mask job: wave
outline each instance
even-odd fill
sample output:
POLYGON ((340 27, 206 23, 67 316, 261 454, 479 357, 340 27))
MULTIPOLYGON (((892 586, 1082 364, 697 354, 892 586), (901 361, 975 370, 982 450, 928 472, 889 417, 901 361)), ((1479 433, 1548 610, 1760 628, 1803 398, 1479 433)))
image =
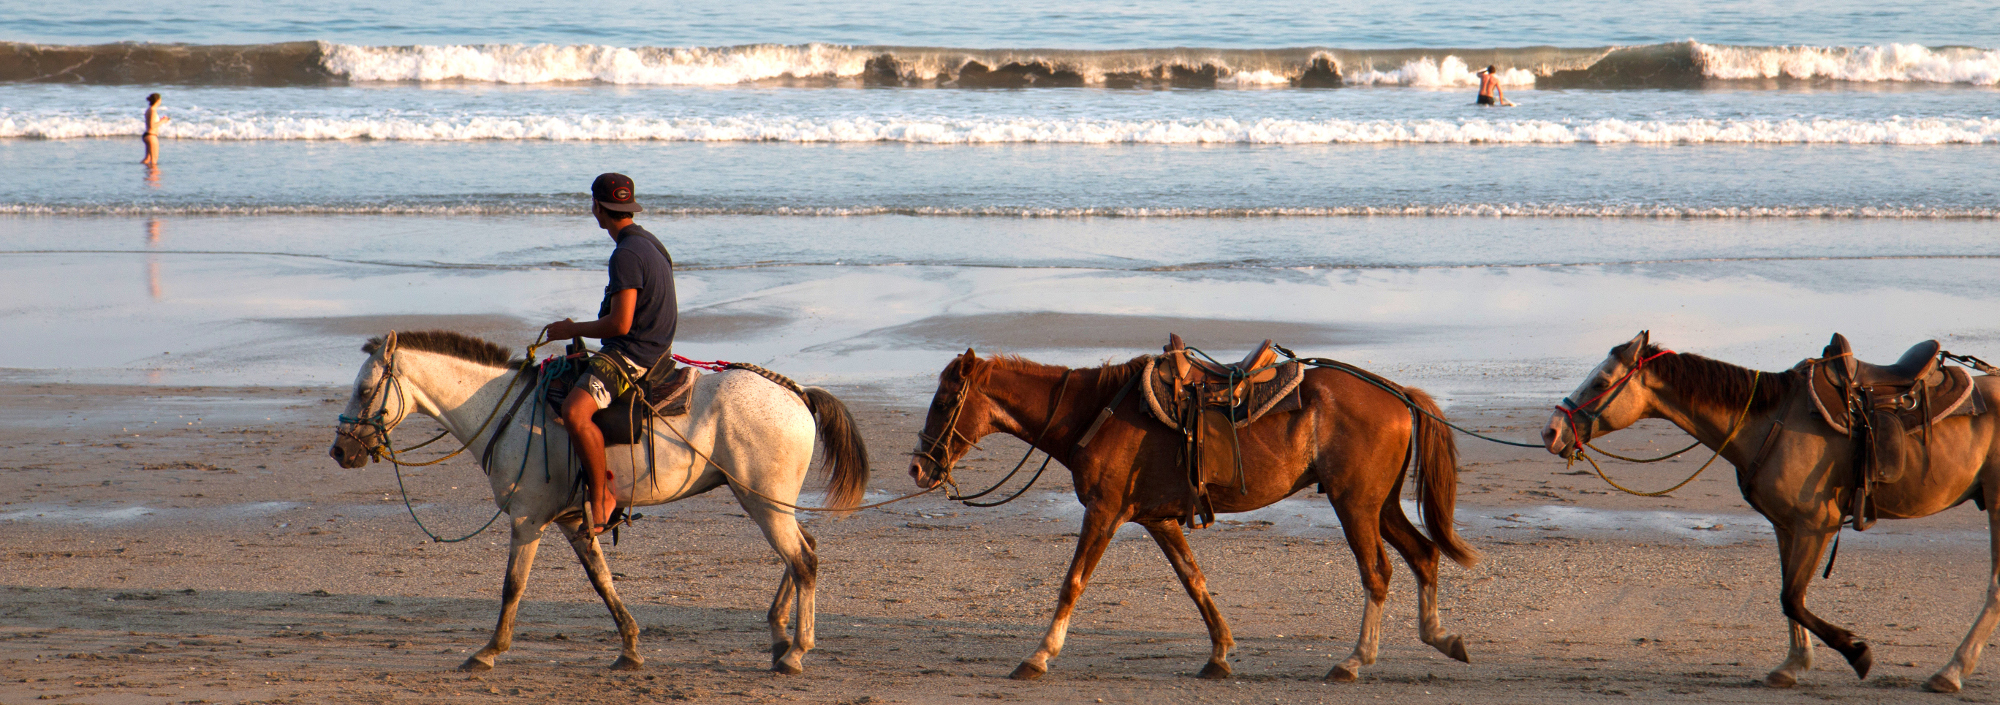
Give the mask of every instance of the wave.
MULTIPOLYGON (((1016 118, 868 118, 812 119, 776 117, 704 118, 606 118, 571 116, 431 116, 309 117, 217 114, 186 110, 161 130, 167 138, 217 140, 316 140, 471 141, 484 140, 730 142, 982 144, 1023 143, 1076 144, 1379 144, 1391 143, 1602 144, 1876 144, 1899 145, 2000 144, 2000 118, 1773 119, 1593 120, 1345 120, 1237 119, 1135 120, 1016 118)), ((144 132, 140 120, 127 116, 10 114, 0 107, 0 138, 61 139, 136 136, 144 132)))
MULTIPOLYGON (((1508 217, 1715 220, 1753 219, 2000 220, 2000 207, 1782 205, 1746 206, 1539 204, 1464 203, 1438 204, 1276 207, 1175 208, 1153 207, 878 206, 866 205, 810 207, 772 206, 648 206, 652 217, 697 216, 837 217, 902 216, 922 217, 1203 219, 1210 218, 1465 217, 1508 217)), ((267 216, 304 215, 476 216, 491 215, 582 215, 572 194, 512 202, 459 203, 243 204, 211 203, 172 204, 166 203, 0 203, 0 216, 267 216)))
POLYGON ((2000 51, 1969 47, 1928 47, 1904 44, 1856 47, 1754 46, 1712 45, 1689 41, 1641 46, 1359 49, 1316 47, 1261 49, 1172 48, 1119 50, 983 49, 816 44, 713 47, 623 47, 554 44, 369 46, 314 42, 229 46, 126 43, 82 47, 0 42, 0 81, 99 84, 322 85, 355 82, 442 82, 699 86, 754 84, 967 87, 1278 87, 1401 86, 1465 88, 1477 83, 1472 67, 1498 66, 1503 84, 1552 88, 1689 88, 1715 81, 1815 80, 1993 85, 2000 82, 2000 51))

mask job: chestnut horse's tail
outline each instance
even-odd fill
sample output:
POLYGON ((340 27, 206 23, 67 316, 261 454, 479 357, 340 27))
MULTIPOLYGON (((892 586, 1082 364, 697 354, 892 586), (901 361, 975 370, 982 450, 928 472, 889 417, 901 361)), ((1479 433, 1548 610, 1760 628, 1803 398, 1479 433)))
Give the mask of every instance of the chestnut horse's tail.
POLYGON ((1441 420, 1442 412, 1428 394, 1417 388, 1403 387, 1409 403, 1421 413, 1413 414, 1416 424, 1412 431, 1415 438, 1415 473, 1418 510, 1430 538, 1446 556, 1462 566, 1471 567, 1479 561, 1481 555, 1461 539, 1456 531, 1454 518, 1457 486, 1457 453, 1452 432, 1441 420))

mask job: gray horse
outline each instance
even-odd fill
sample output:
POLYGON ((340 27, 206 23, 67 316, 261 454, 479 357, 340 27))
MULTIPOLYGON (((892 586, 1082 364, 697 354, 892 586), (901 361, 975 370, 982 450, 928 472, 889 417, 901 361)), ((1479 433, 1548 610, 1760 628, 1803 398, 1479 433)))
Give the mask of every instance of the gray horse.
MULTIPOLYGON (((597 539, 582 533, 584 517, 568 459, 568 439, 559 424, 532 424, 534 399, 509 418, 502 405, 513 407, 521 386, 509 388, 525 361, 511 359, 506 348, 451 331, 396 333, 370 341, 330 454, 344 468, 360 468, 385 449, 386 435, 413 412, 434 418, 472 452, 492 451, 484 458, 495 503, 509 516, 512 540, 499 620, 489 643, 459 666, 468 671, 490 670, 496 656, 510 648, 514 621, 544 528, 552 522, 560 527, 617 624, 623 649, 612 669, 635 670, 644 662, 637 648, 639 627, 618 597, 597 539)), ((669 503, 728 485, 786 566, 767 616, 772 638, 773 670, 796 674, 813 642, 817 558, 814 539, 797 523, 793 508, 810 468, 816 438, 824 447, 831 476, 824 504, 833 508, 853 508, 866 489, 868 469, 865 446, 844 404, 820 388, 792 389, 750 371, 734 369, 698 378, 685 415, 659 419, 653 426, 650 470, 645 447, 613 447, 607 455, 622 506, 634 507, 669 503), (787 639, 786 624, 795 606, 798 620, 793 636, 787 639)), ((531 371, 518 384, 535 382, 531 371)))

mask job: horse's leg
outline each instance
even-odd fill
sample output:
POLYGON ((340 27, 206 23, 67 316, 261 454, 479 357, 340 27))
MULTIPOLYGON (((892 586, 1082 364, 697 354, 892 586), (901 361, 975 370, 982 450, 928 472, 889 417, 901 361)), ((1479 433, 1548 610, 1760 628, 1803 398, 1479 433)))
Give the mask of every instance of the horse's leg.
POLYGON ((793 571, 788 564, 784 570, 767 614, 767 625, 771 633, 771 642, 770 651, 774 669, 779 668, 779 659, 791 649, 791 642, 787 630, 795 604, 796 584, 793 571))
MULTIPOLYGON (((1765 684, 1777 688, 1793 687, 1801 675, 1811 670, 1814 664, 1814 637, 1802 624, 1788 618, 1789 649, 1785 661, 1765 677, 1765 684)), ((1774 532, 1781 550, 1781 562, 1785 555, 1783 547, 1791 545, 1792 530, 1774 522, 1774 532)), ((1781 574, 1785 570, 1781 564, 1781 574)))
POLYGON ((1382 509, 1382 528, 1385 538, 1403 557, 1412 570, 1419 586, 1420 639, 1453 659, 1469 663, 1469 657, 1461 637, 1450 633, 1442 627, 1438 611, 1438 571, 1440 552, 1437 546, 1417 530, 1397 504, 1382 509))
POLYGON ((1962 678, 1974 671, 1982 651, 2000 619, 2000 503, 1995 503, 1993 493, 1986 497, 1989 513, 1990 552, 1992 561, 1987 597, 1981 612, 1951 660, 1924 684, 1926 690, 1946 693, 1959 692, 1962 678))
POLYGON ((814 541, 797 522, 792 513, 747 496, 739 491, 737 497, 786 566, 766 621, 772 629, 772 671, 794 675, 803 672, 802 658, 814 647, 814 624, 817 561, 814 541), (787 640, 784 631, 785 616, 792 610, 794 596, 797 600, 798 620, 792 639, 787 640))
POLYGON ((613 581, 597 539, 585 531, 584 518, 571 518, 559 522, 580 562, 586 570, 593 587, 601 597, 614 619, 622 641, 622 655, 609 667, 614 670, 639 670, 645 661, 637 649, 639 629, 635 620, 617 595, 613 581))
POLYGON ((1010 678, 1018 680, 1034 680, 1046 674, 1048 661, 1060 654, 1064 644, 1068 625, 1076 603, 1084 591, 1091 574, 1117 528, 1125 519, 1123 512, 1091 506, 1086 508, 1076 549, 1064 583, 1059 593, 1059 602, 1049 628, 1039 649, 1024 661, 1010 674, 1010 678))
POLYGON ((1379 645, 1380 624, 1392 571, 1379 531, 1379 505, 1356 507, 1350 505, 1359 504, 1348 497, 1340 497, 1333 502, 1350 548, 1356 559, 1365 596, 1360 632, 1355 649, 1348 658, 1332 667, 1323 678, 1338 681, 1353 681, 1358 679, 1359 667, 1375 663, 1379 645))
MULTIPOLYGON (((1796 526, 1780 535, 1783 577, 1781 603, 1785 615, 1842 654, 1860 677, 1865 678, 1872 664, 1872 656, 1868 644, 1854 637, 1850 631, 1825 622, 1806 608, 1804 598, 1820 557, 1833 532, 1802 529, 1796 526)), ((1766 684, 1775 687, 1789 687, 1795 684, 1800 671, 1789 671, 1782 668, 1767 675, 1766 684)))
POLYGON ((508 566, 503 582, 502 607, 498 622, 488 644, 460 665, 459 669, 465 671, 485 671, 493 668, 495 656, 510 649, 513 628, 517 613, 541 538, 544 525, 533 525, 525 518, 513 518, 508 566))
POLYGON ((1232 673, 1226 659, 1230 649, 1234 644, 1229 627, 1206 589, 1204 576, 1178 523, 1171 520, 1154 520, 1141 523, 1158 544, 1174 569, 1184 588, 1196 604, 1208 630, 1212 647, 1210 659, 1198 675, 1206 679, 1227 678, 1232 673))

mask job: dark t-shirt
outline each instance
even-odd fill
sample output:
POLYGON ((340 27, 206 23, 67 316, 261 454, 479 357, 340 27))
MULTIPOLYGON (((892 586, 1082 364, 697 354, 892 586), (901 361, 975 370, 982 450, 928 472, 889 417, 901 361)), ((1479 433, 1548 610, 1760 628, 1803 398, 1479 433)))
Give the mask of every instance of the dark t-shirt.
POLYGON ((621 230, 616 247, 609 261, 609 281, 599 312, 599 319, 609 314, 612 294, 629 289, 638 289, 632 325, 627 335, 604 339, 602 349, 618 351, 634 364, 644 367, 653 367, 672 346, 677 327, 677 301, 673 279, 672 262, 665 249, 653 235, 634 223, 621 230))

